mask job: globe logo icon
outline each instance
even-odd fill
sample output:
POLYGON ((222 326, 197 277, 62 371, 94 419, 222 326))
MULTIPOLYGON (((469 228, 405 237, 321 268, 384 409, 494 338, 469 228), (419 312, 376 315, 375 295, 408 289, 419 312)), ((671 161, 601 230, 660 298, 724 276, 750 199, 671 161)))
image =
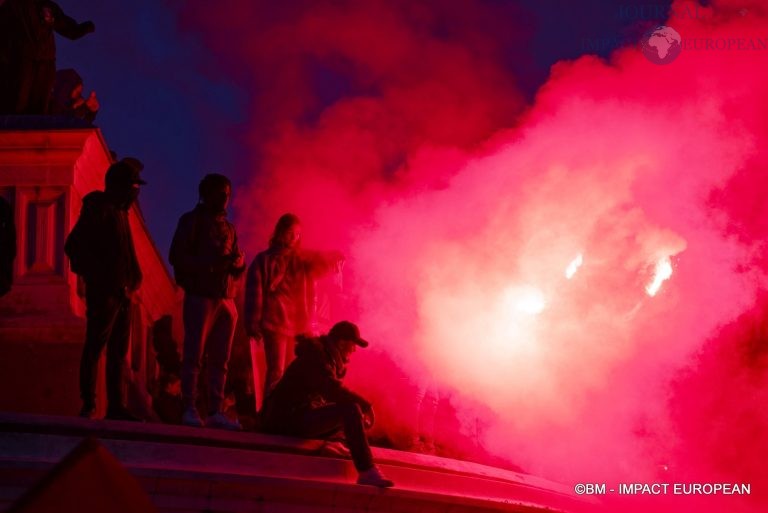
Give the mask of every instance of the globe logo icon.
POLYGON ((670 64, 678 57, 682 50, 682 39, 679 33, 670 27, 664 26, 658 26, 644 35, 642 39, 642 51, 646 58, 654 64, 663 65, 670 64))

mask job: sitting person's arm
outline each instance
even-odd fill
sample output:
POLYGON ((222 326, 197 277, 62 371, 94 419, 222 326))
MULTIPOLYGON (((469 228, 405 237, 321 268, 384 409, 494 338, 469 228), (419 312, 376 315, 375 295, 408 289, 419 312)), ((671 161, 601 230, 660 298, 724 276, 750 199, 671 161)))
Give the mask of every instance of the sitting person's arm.
POLYGON ((340 403, 348 402, 357 404, 360 408, 363 415, 367 418, 366 427, 373 425, 374 416, 372 404, 360 395, 344 386, 341 381, 333 378, 329 376, 325 397, 331 402, 340 403))

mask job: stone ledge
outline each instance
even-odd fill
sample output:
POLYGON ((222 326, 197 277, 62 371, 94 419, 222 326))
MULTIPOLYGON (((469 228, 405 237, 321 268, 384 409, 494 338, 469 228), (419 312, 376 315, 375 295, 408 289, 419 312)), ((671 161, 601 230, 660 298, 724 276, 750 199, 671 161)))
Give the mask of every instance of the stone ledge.
POLYGON ((350 460, 319 455, 322 441, 249 433, 236 433, 177 426, 108 421, 90 421, 78 418, 1 413, 0 418, 0 482, 11 490, 27 481, 32 484, 36 471, 41 476, 86 436, 96 436, 136 476, 162 510, 191 510, 242 511, 258 504, 265 511, 504 511, 532 512, 539 511, 577 511, 594 505, 570 494, 566 487, 529 475, 467 462, 385 449, 373 448, 376 461, 396 483, 396 488, 385 490, 355 485, 356 473, 350 460), (9 480, 9 472, 18 477, 9 480))

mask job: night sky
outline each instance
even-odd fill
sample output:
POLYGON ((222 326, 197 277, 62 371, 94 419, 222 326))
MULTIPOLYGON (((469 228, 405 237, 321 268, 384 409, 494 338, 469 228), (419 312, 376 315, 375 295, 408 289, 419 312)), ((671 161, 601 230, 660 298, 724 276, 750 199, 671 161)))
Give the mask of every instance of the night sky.
MULTIPOLYGON (((208 172, 222 172, 232 177, 235 189, 259 171, 247 167, 248 142, 242 137, 243 127, 255 121, 247 118, 252 98, 251 83, 217 66, 218 58, 194 31, 178 27, 186 2, 137 0, 133 2, 62 0, 60 6, 77 21, 94 20, 97 32, 74 43, 57 36, 58 68, 74 67, 83 76, 85 91, 96 90, 102 106, 96 121, 111 148, 121 156, 133 155, 145 162, 145 175, 149 185, 142 191, 141 202, 150 230, 162 253, 166 255, 178 216, 193 206, 197 198, 196 189, 199 179, 208 172)), ((450 2, 458 9, 474 9, 478 3, 498 13, 494 27, 488 27, 506 50, 505 63, 529 103, 547 78, 552 64, 564 59, 574 59, 585 53, 598 53, 605 58, 621 41, 634 39, 653 21, 654 13, 666 8, 670 2, 594 0, 575 2, 552 0, 486 0, 482 2, 450 2)), ((346 83, 319 70, 313 86, 322 102, 330 103, 347 94, 346 83)))

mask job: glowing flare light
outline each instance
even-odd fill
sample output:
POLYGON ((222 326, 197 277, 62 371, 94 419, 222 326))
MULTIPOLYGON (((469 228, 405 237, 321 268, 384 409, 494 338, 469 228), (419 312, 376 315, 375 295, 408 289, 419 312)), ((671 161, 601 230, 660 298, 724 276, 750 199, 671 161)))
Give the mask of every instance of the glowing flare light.
POLYGON ((669 257, 663 257, 656 264, 652 281, 646 286, 645 290, 649 296, 654 297, 660 289, 663 282, 670 278, 673 271, 669 257))
POLYGON ((583 263, 583 256, 580 252, 577 256, 567 267, 565 273, 566 278, 570 280, 576 273, 583 263))
POLYGON ((538 288, 527 286, 525 287, 511 287, 507 289, 504 295, 504 308, 508 314, 521 313, 528 315, 536 315, 542 312, 546 307, 546 300, 542 292, 538 288))

